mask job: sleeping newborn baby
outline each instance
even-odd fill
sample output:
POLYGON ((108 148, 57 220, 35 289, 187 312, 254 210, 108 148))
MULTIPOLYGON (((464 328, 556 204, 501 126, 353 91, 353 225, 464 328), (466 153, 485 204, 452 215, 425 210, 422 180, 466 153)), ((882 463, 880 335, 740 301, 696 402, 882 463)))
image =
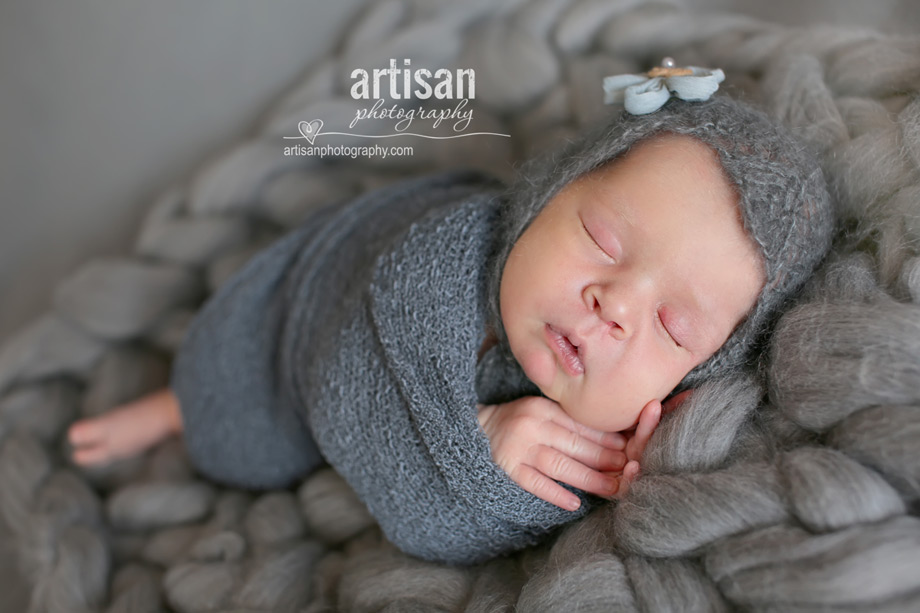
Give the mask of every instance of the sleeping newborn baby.
POLYGON ((746 368, 783 304, 801 287, 828 249, 833 226, 831 206, 819 166, 786 132, 759 112, 722 96, 701 103, 672 100, 651 115, 622 115, 560 151, 527 164, 511 190, 480 174, 457 172, 405 182, 323 209, 247 263, 206 303, 192 323, 173 364, 170 387, 72 427, 68 433, 77 464, 97 464, 140 452, 170 435, 181 431, 192 462, 204 476, 233 486, 256 489, 287 487, 327 461, 349 482, 392 542, 411 555, 453 563, 473 563, 527 546, 610 497, 622 496, 638 471, 640 456, 665 406, 672 410, 699 382, 746 368))
MULTIPOLYGON (((595 493, 622 493, 618 480, 588 469, 592 459, 602 457, 604 439, 591 444, 567 434, 573 424, 543 428, 541 437, 532 436, 523 403, 546 405, 537 418, 554 424, 566 417, 591 429, 585 436, 628 431, 647 413, 643 426, 656 424, 661 402, 691 370, 715 353, 753 306, 764 283, 764 270, 757 246, 747 237, 739 216, 735 192, 722 171, 715 152, 691 137, 666 133, 641 142, 626 155, 572 181, 540 212, 515 244, 505 264, 500 287, 501 317, 511 351, 526 375, 547 398, 526 399, 511 406, 489 407, 479 414, 499 464, 526 489, 573 511, 581 502, 554 482, 554 478, 595 493), (551 450, 568 441, 576 463, 551 450)), ((639 466, 631 459, 626 476, 639 466)))

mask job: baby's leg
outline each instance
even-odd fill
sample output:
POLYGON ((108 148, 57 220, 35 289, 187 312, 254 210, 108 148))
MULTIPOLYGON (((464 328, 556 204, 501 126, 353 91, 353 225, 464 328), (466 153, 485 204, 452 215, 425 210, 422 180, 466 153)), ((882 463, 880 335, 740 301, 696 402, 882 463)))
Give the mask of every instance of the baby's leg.
POLYGON ((155 445, 164 439, 183 430, 178 400, 168 387, 116 408, 100 416, 75 422, 68 431, 68 439, 74 448, 73 461, 81 465, 99 464, 136 455, 155 445))

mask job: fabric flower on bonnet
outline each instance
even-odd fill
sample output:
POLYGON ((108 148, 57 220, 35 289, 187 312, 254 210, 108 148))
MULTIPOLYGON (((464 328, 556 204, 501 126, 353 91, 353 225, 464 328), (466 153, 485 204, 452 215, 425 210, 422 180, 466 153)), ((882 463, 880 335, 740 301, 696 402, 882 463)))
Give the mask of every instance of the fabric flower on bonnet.
POLYGON ((673 58, 665 57, 662 62, 662 66, 656 67, 644 74, 626 74, 604 77, 605 104, 623 103, 626 111, 634 115, 648 114, 658 110, 672 95, 687 101, 697 101, 708 100, 717 89, 725 76, 721 69, 712 70, 693 66, 684 68, 676 67, 673 58))

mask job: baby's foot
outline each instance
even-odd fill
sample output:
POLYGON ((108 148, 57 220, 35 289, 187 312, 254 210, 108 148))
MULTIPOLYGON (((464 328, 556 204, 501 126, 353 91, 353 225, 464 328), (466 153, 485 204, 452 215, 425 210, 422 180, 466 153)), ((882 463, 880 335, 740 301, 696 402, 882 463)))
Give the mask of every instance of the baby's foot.
POLYGON ((75 422, 68 431, 68 439, 74 449, 73 460, 77 465, 91 465, 105 463, 139 454, 180 430, 177 426, 178 404, 169 389, 154 393, 122 406, 100 416, 75 422))

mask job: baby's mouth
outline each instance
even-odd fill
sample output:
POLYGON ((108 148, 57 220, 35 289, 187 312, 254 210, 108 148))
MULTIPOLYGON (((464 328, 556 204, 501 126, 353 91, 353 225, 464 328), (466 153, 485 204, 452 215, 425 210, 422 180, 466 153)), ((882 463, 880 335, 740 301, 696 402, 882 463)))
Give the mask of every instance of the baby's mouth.
POLYGON ((550 324, 546 324, 544 331, 550 346, 556 355, 563 369, 571 376, 579 376, 583 374, 585 370, 578 346, 573 343, 566 334, 554 327, 550 324))

